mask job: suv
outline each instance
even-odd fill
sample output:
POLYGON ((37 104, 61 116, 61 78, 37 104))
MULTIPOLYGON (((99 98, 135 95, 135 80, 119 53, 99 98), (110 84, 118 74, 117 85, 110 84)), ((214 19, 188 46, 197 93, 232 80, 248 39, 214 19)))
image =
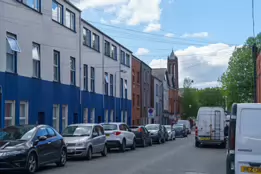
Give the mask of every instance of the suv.
POLYGON ((102 157, 107 155, 107 148, 106 139, 103 128, 101 125, 97 124, 73 124, 66 127, 63 132, 63 136, 67 146, 67 153, 68 157, 85 157, 89 160, 92 159, 92 154, 99 153, 101 153, 102 157))
POLYGON ((261 118, 261 104, 253 103, 243 103, 239 104, 232 104, 232 113, 230 117, 230 121, 228 135, 227 159, 226 162, 226 174, 255 173, 261 173, 261 130, 260 126, 261 118))
POLYGON ((105 133, 107 141, 108 149, 109 150, 112 148, 119 148, 120 151, 123 152, 127 149, 125 148, 130 148, 133 150, 135 150, 136 146, 136 137, 135 135, 129 128, 125 123, 113 122, 109 122, 111 123, 102 123, 101 125, 103 126, 105 133))

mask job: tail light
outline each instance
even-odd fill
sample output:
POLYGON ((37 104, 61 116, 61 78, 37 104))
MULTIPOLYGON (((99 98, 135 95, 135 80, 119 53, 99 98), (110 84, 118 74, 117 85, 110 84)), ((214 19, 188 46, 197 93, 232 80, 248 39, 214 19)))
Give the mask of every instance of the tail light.
POLYGON ((138 132, 142 133, 143 131, 141 127, 140 129, 139 127, 138 132))
POLYGON ((229 129, 229 149, 231 150, 235 150, 235 127, 236 125, 234 120, 232 121, 231 119, 229 129))
POLYGON ((115 134, 114 135, 118 136, 119 135, 122 133, 118 131, 113 133, 115 134))
POLYGON ((195 136, 198 136, 198 127, 196 125, 195 130, 195 136))

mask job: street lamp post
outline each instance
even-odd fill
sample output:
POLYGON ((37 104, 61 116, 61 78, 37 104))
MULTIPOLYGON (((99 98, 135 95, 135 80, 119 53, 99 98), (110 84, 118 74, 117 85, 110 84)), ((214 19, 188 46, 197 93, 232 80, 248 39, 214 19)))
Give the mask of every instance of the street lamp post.
MULTIPOLYGON (((115 78, 114 83, 115 81, 114 86, 115 86, 114 89, 114 114, 115 112, 114 116, 114 120, 116 123, 116 117, 117 119, 116 114, 117 116, 116 107, 116 100, 117 96, 116 92, 117 80, 116 81, 117 78, 116 77, 117 73, 126 73, 126 71, 124 70, 118 70, 120 71, 116 71, 114 75, 115 78)), ((120 81, 120 77, 119 75, 119 79, 120 81)))

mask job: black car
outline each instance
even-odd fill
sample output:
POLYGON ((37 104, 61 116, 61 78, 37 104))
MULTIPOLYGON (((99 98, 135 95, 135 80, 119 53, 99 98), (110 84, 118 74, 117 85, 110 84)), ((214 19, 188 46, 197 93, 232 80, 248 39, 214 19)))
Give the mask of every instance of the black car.
POLYGON ((181 124, 177 124, 175 125, 174 125, 173 129, 174 127, 175 131, 176 137, 187 137, 187 133, 185 125, 181 124))
POLYGON ((158 142, 159 144, 164 143, 165 143, 165 139, 164 130, 163 126, 160 124, 149 124, 145 126, 146 128, 149 132, 153 142, 158 142))
POLYGON ((32 174, 41 166, 52 163, 56 163, 57 166, 65 166, 67 159, 67 149, 62 136, 54 129, 52 127, 45 125, 24 125, 22 126, 10 126, 0 130, 0 171, 13 170, 25 170, 26 173, 32 174))
POLYGON ((131 126, 130 128, 133 133, 135 134, 136 138, 136 144, 138 145, 142 145, 142 147, 144 147, 148 145, 151 146, 152 144, 152 139, 148 130, 143 126, 131 126))

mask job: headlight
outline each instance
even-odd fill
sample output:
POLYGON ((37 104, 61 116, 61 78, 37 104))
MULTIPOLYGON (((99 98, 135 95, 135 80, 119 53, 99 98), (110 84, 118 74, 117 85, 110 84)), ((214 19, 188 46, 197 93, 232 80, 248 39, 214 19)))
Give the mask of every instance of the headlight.
POLYGON ((6 156, 13 156, 25 153, 27 151, 25 150, 18 150, 20 151, 17 150, 15 151, 1 152, 0 151, 0 156, 3 156, 1 157, 6 156))
POLYGON ((78 142, 80 143, 76 143, 76 146, 80 146, 81 147, 86 145, 82 142, 78 142))

